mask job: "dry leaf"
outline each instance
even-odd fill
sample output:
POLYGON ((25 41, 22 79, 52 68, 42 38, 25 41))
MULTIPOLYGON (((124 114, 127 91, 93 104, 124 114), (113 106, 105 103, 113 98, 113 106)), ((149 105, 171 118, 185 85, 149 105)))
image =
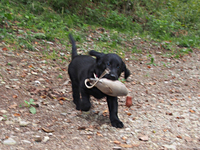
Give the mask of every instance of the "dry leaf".
POLYGON ((87 136, 88 139, 92 138, 90 137, 92 136, 87 136))
POLYGON ((124 140, 128 139, 126 137, 122 137, 123 141, 124 140))
POLYGON ((64 101, 68 99, 64 97, 59 97, 58 100, 61 101, 59 100, 64 100, 64 101))
POLYGON ((12 104, 14 105, 10 105, 9 108, 12 109, 16 109, 17 105, 18 104, 12 104))
POLYGON ((106 116, 108 112, 107 108, 106 110, 103 111, 103 116, 106 116))
POLYGON ((114 141, 115 144, 120 144, 120 142, 118 141, 114 141))
POLYGON ((162 130, 165 132, 169 130, 167 129, 162 130))
POLYGON ((15 117, 19 117, 21 115, 19 113, 15 113, 14 115, 15 117))
POLYGON ((85 130, 87 128, 84 126, 80 126, 82 127, 78 127, 78 130, 85 130))
POLYGON ((9 50, 5 47, 1 49, 4 51, 6 51, 9 50))
POLYGON ((133 115, 129 112, 127 112, 127 115, 129 116, 133 115))
POLYGON ((33 66, 31 65, 27 66, 30 68, 33 68, 33 66))
POLYGON ((59 102, 62 106, 63 105, 63 101, 60 100, 59 102))
POLYGON ((181 139, 183 138, 179 135, 176 137, 181 139))
POLYGON ((101 133, 97 132, 96 134, 99 136, 103 137, 103 135, 101 133))
POLYGON ((54 132, 54 130, 52 130, 42 127, 41 129, 46 132, 49 133, 54 132))
POLYGON ((134 146, 132 145, 124 144, 120 144, 121 147, 126 148, 132 148, 134 146))
POLYGON ((17 98, 18 96, 17 95, 13 95, 13 98, 17 98))
POLYGON ((195 111, 190 109, 189 111, 192 113, 195 113, 195 111))

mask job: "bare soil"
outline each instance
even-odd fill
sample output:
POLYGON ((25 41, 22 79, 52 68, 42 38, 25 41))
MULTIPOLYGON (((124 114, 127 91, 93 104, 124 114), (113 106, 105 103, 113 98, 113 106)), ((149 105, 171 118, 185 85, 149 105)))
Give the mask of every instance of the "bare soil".
POLYGON ((163 57, 158 49, 150 51, 156 65, 147 65, 150 61, 149 54, 138 54, 126 53, 125 61, 132 74, 125 84, 129 89, 133 104, 131 107, 126 107, 125 104, 126 97, 119 97, 119 117, 126 127, 118 129, 111 126, 108 116, 108 109, 105 99, 97 100, 91 97, 92 109, 88 112, 81 112, 76 110, 72 100, 71 83, 67 72, 67 68, 69 61, 66 57, 68 63, 63 63, 58 60, 45 60, 40 52, 35 52, 27 51, 21 52, 6 50, 1 44, 0 51, 0 146, 0 150, 6 150, 10 149, 15 150, 29 149, 46 150, 62 149, 67 150, 84 150, 88 149, 92 150, 133 149, 139 150, 144 149, 192 149, 190 150, 200 149, 200 52, 197 50, 178 59, 163 57), (28 101, 32 98, 35 102, 36 114, 29 113, 29 108, 25 105, 24 100, 28 101))

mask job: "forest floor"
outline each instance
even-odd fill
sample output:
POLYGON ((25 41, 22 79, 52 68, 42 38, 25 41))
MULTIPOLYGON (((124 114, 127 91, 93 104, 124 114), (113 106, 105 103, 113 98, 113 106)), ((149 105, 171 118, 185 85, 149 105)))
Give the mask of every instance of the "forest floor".
MULTIPOLYGON (((193 150, 200 149, 200 51, 194 49, 192 53, 187 54, 178 59, 163 56, 162 52, 159 48, 149 47, 149 51, 154 60, 149 64, 150 60, 149 55, 144 53, 137 54, 126 52, 124 60, 131 72, 131 76, 125 84, 129 90, 129 94, 132 98, 133 104, 130 108, 125 106, 126 96, 119 97, 119 118, 124 124, 124 128, 120 129, 112 127, 109 120, 107 104, 105 99, 97 100, 91 97, 92 107, 89 112, 81 112, 76 110, 72 100, 72 96, 71 83, 67 72, 67 68, 70 61, 67 57, 66 63, 61 63, 54 59, 45 59, 39 51, 14 51, 4 48, 4 44, 0 42, 0 142, 0 150, 20 150, 24 149, 51 150, 55 149, 76 150, 109 150, 134 149, 138 150, 155 149, 189 149, 193 150), (28 108, 32 106, 36 109, 36 114, 30 113, 28 108), (29 102, 33 98, 35 105, 27 105, 25 101, 29 102)), ((59 55, 69 56, 69 53, 59 55)), ((52 46, 57 46, 54 42, 52 46)))

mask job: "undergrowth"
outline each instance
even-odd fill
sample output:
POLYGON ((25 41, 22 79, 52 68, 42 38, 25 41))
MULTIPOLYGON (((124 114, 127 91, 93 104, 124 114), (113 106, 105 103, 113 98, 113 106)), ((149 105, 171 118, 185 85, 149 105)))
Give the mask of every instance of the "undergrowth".
MULTIPOLYGON (((160 42, 164 49, 171 51, 173 53, 177 51, 173 48, 177 46, 180 48, 177 55, 192 51, 191 48, 199 48, 200 42, 200 22, 199 18, 200 14, 200 4, 199 0, 154 0, 150 1, 146 0, 130 0, 126 1, 114 0, 106 0, 102 1, 94 0, 76 0, 72 1, 68 0, 41 0, 37 1, 31 0, 1 0, 0 7, 0 38, 5 44, 9 48, 20 50, 25 49, 32 50, 30 51, 38 50, 37 46, 41 46, 43 50, 51 50, 51 44, 49 44, 45 41, 50 41, 59 43, 67 47, 69 46, 68 35, 71 31, 73 33, 76 41, 83 43, 87 40, 88 33, 94 32, 101 27, 102 31, 98 32, 99 36, 97 38, 90 37, 94 43, 93 47, 106 52, 116 52, 122 55, 124 54, 123 47, 125 42, 130 42, 133 37, 137 35, 147 40, 160 42)), ((129 50, 135 53, 141 53, 142 50, 134 46, 129 50)), ((79 47, 84 51, 87 47, 79 47)), ((57 55, 57 53, 53 50, 51 51, 57 55)))

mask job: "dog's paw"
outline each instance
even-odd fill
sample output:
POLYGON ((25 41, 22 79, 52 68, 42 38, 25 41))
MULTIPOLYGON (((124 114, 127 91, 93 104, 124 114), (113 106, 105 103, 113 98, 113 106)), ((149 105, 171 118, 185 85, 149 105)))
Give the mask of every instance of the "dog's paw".
POLYGON ((124 127, 123 123, 119 120, 114 120, 116 121, 112 121, 111 123, 113 127, 119 128, 123 128, 124 127))
POLYGON ((81 110, 84 111, 89 111, 91 107, 91 103, 89 102, 83 102, 82 100, 81 105, 81 110))

